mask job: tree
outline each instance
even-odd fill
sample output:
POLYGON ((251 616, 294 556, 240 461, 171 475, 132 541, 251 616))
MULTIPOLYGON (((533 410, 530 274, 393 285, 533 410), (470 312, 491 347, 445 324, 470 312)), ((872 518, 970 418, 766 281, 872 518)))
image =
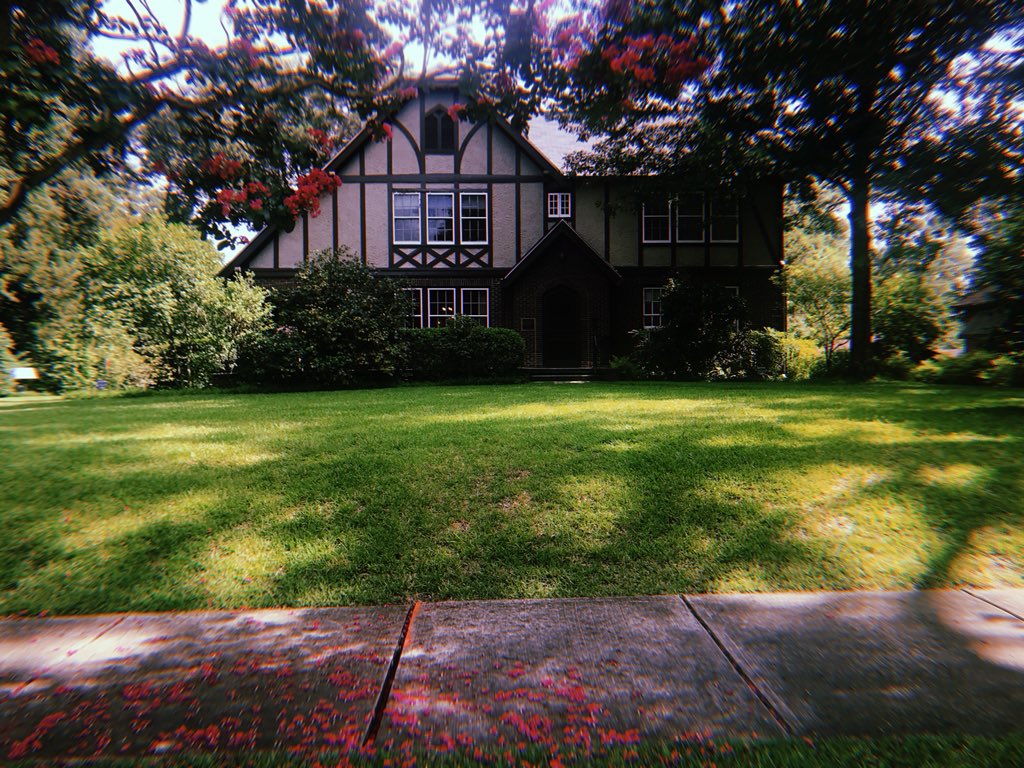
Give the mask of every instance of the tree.
POLYGON ((176 26, 165 24, 144 0, 121 0, 124 16, 115 14, 104 0, 10 0, 0 7, 0 72, 4 80, 0 134, 0 226, 10 222, 24 206, 27 195, 79 161, 87 162, 95 171, 130 170, 168 181, 172 214, 181 219, 194 216, 203 231, 227 242, 234 238, 228 224, 259 228, 271 222, 289 227, 299 213, 316 210, 318 196, 339 182, 319 168, 357 122, 364 121, 378 140, 388 138, 388 118, 417 94, 415 84, 428 75, 457 74, 465 96, 466 116, 506 115, 520 127, 538 109, 542 92, 533 64, 542 57, 537 31, 545 27, 541 5, 519 9, 509 0, 426 0, 418 5, 394 0, 329 0, 262 0, 228 3, 222 21, 229 36, 226 45, 212 48, 192 33, 193 0, 184 0, 176 26), (94 56, 92 42, 115 41, 127 50, 118 62, 94 56), (406 53, 417 53, 418 62, 407 61, 406 53))
POLYGON ((797 334, 810 336, 818 343, 824 353, 826 369, 831 369, 836 350, 845 344, 850 325, 850 281, 848 268, 838 257, 839 252, 834 243, 828 248, 826 236, 807 236, 823 244, 820 249, 811 250, 787 264, 780 278, 787 295, 790 312, 795 321, 792 328, 797 334))
POLYGON ((13 340, 5 327, 0 323, 0 397, 8 394, 14 390, 14 381, 9 374, 12 368, 23 366, 24 362, 15 350, 13 340))
POLYGON ((974 212, 979 221, 977 243, 979 247, 974 275, 977 285, 989 291, 994 311, 1001 313, 1001 322, 994 329, 988 346, 997 351, 1024 351, 1024 205, 1018 197, 1013 199, 991 201, 974 212))
POLYGON ((592 107, 580 89, 564 108, 563 117, 587 130, 611 134, 581 168, 637 173, 711 172, 725 184, 773 171, 794 181, 821 180, 841 190, 849 205, 849 258, 852 281, 851 353, 855 367, 864 373, 869 368, 871 336, 871 251, 869 227, 871 201, 891 197, 938 201, 951 210, 991 190, 1021 185, 1018 105, 1022 97, 1020 26, 1024 5, 1020 0, 933 0, 809 3, 754 0, 741 3, 606 3, 599 17, 587 69, 573 71, 574 80, 587 84, 611 72, 600 50, 633 40, 631 60, 641 55, 634 42, 647 30, 668 30, 668 39, 698 36, 699 50, 712 60, 698 84, 677 99, 666 98, 642 71, 620 77, 632 89, 614 110, 602 102, 592 107), (986 43, 1001 33, 1011 44, 1002 49, 985 49, 986 43))
POLYGON ((935 345, 943 335, 945 312, 939 297, 926 281, 923 275, 905 272, 892 275, 880 283, 876 289, 877 299, 874 309, 874 336, 873 341, 876 357, 884 360, 901 354, 914 363, 920 363, 935 356, 935 345))
POLYGON ((87 254, 79 287, 93 304, 120 319, 133 335, 133 349, 147 362, 156 385, 201 387, 207 385, 214 374, 232 368, 241 345, 264 330, 269 321, 270 308, 264 302, 265 290, 255 285, 248 274, 226 282, 218 277, 221 264, 213 248, 192 230, 181 225, 169 224, 156 215, 122 221, 119 228, 102 238, 87 254))
POLYGON ((408 301, 395 281, 378 275, 343 248, 314 254, 300 269, 293 285, 279 290, 273 297, 273 327, 260 336, 252 338, 241 367, 243 376, 261 383, 280 382, 298 386, 325 387, 347 386, 360 382, 393 375, 402 357, 403 344, 399 334, 408 317, 408 301))

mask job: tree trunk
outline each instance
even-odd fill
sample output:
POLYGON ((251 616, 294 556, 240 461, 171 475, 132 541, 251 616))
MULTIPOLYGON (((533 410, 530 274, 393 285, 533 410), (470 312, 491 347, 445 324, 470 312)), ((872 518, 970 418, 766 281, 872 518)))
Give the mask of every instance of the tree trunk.
POLYGON ((852 373, 859 375, 869 375, 871 367, 871 269, 869 223, 869 208, 870 192, 869 183, 866 174, 853 179, 848 199, 850 206, 849 219, 851 234, 851 255, 850 262, 852 279, 850 353, 852 373))

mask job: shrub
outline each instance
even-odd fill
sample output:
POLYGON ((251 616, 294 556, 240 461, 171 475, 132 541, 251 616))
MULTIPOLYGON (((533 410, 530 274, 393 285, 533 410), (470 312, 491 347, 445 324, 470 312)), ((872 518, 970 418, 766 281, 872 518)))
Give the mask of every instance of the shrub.
POLYGON ((975 385, 985 383, 993 367, 993 355, 985 352, 976 352, 953 357, 939 358, 922 364, 915 372, 915 378, 931 383, 975 385))
POLYGON ((400 334, 408 309, 407 301, 396 282, 380 276, 354 258, 346 249, 315 253, 299 272, 294 285, 280 290, 271 297, 273 308, 273 328, 252 340, 241 357, 238 369, 241 378, 252 382, 317 387, 346 386, 389 378, 396 372, 405 350, 400 334))
POLYGON ((814 366, 823 361, 823 353, 817 342, 809 338, 799 338, 773 330, 773 333, 781 340, 785 362, 785 374, 787 379, 792 381, 809 379, 814 366))
POLYGON ((848 348, 840 348, 833 352, 830 360, 823 356, 814 362, 809 373, 809 379, 823 379, 842 378, 848 376, 850 372, 850 356, 848 348))
POLYGON ((501 378, 514 376, 523 363, 525 355, 525 342, 517 332, 506 328, 487 328, 472 318, 457 316, 441 328, 409 329, 402 332, 406 345, 405 366, 408 378, 434 380, 488 378, 501 378))
POLYGON ((637 332, 633 359, 648 375, 673 379, 710 379, 728 377, 743 363, 737 360, 736 352, 740 342, 738 329, 743 315, 743 303, 732 292, 714 284, 669 280, 662 296, 665 325, 657 330, 637 332))
MULTIPOLYGON (((878 286, 872 318, 874 338, 872 346, 875 359, 882 361, 901 355, 916 364, 935 356, 934 348, 943 332, 942 321, 943 309, 936 293, 918 275, 898 274, 890 277, 878 286)), ((904 367, 897 363, 897 368, 904 367)))
POLYGON ((776 332, 770 329, 750 330, 738 335, 736 341, 734 362, 732 366, 734 374, 728 378, 741 378, 758 381, 776 380, 782 378, 785 372, 785 353, 782 342, 776 332))
POLYGON ((1024 387, 1024 353, 1013 353, 996 356, 992 361, 991 369, 982 373, 985 381, 996 386, 1024 387))

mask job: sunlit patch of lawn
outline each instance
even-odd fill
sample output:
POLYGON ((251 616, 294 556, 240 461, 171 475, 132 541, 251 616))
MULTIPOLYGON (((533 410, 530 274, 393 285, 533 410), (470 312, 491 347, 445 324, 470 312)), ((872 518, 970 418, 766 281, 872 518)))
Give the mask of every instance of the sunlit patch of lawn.
POLYGON ((218 607, 379 603, 420 599, 567 596, 792 589, 888 589, 943 585, 1024 586, 1024 393, 1011 391, 891 385, 606 384, 420 387, 344 392, 253 395, 201 394, 63 401, 51 398, 0 398, 0 613, 51 611, 67 613, 218 607))

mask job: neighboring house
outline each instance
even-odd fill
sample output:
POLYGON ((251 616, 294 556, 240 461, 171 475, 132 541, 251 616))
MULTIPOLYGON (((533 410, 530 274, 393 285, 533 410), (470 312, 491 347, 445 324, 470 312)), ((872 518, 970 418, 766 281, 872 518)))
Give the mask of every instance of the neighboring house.
MULTIPOLYGON (((710 281, 734 289, 746 303, 750 325, 785 328, 784 297, 771 279, 783 261, 782 184, 774 180, 726 195, 706 188, 699 180, 674 183, 659 178, 567 176, 560 165, 562 143, 548 141, 550 156, 501 120, 475 124, 451 119, 448 109, 459 99, 456 90, 439 86, 424 90, 392 120, 392 138, 376 141, 364 129, 325 166, 343 179, 340 188, 323 200, 319 217, 303 216, 290 232, 267 228, 225 266, 222 275, 248 269, 265 285, 288 279, 311 252, 344 245, 381 273, 403 279, 410 298, 410 326, 439 326, 456 314, 474 317, 484 324, 516 329, 527 342, 527 365, 541 367, 590 367, 606 365, 612 356, 629 351, 632 330, 661 325, 661 288, 669 276, 710 281)), ((558 138, 551 126, 535 133, 558 138)))
POLYGON ((951 306, 959 313, 962 329, 959 335, 964 341, 964 352, 969 353, 994 349, 999 347, 993 341, 993 337, 1004 325, 1007 319, 1005 307, 1001 306, 992 288, 983 287, 972 290, 951 306))

